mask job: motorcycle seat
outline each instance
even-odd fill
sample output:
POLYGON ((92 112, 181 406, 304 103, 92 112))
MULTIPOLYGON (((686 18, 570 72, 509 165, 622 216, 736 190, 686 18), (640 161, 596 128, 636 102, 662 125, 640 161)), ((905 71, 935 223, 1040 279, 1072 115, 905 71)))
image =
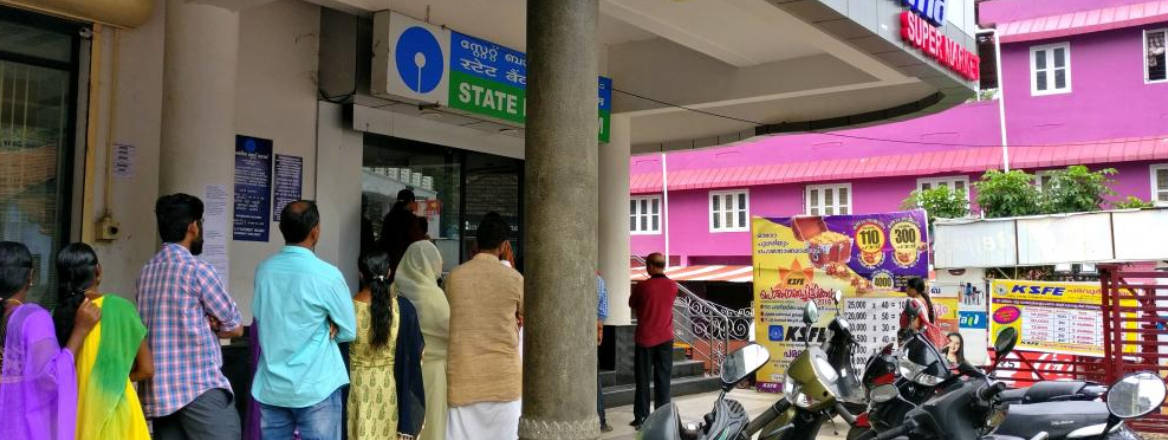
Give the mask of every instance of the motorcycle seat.
POLYGON ((1110 415, 1106 403, 1094 401, 1063 401, 1026 404, 1014 404, 1009 407, 1006 418, 994 434, 1014 436, 1028 439, 1045 430, 1052 439, 1064 438, 1072 432, 1078 429, 1100 424, 1106 424, 1110 415))
POLYGON ((1085 381, 1044 381, 1027 388, 1014 389, 1003 391, 999 396, 1001 401, 1009 403, 1034 403, 1071 400, 1088 400, 1098 396, 1083 396, 1079 399, 1075 398, 1089 385, 1085 381))

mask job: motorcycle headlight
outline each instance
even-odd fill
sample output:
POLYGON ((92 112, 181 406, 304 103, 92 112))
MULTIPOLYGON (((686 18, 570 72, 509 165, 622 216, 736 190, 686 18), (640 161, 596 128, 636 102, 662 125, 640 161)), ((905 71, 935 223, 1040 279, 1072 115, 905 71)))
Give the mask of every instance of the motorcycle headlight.
POLYGON ((933 387, 938 385, 945 379, 925 373, 925 367, 910 361, 906 355, 899 360, 898 366, 901 376, 921 385, 933 387))
POLYGON ((788 375, 784 380, 783 391, 791 402, 798 407, 803 408, 809 407, 811 403, 810 399, 803 393, 798 383, 796 382, 788 375))
POLYGON ((899 391, 894 384, 886 384, 875 387, 870 393, 870 398, 873 402, 880 403, 884 403, 893 400, 899 395, 899 391))
POLYGON ((825 358, 819 357, 815 357, 813 360, 816 372, 820 378, 824 381, 826 385, 833 385, 837 383, 839 379, 839 375, 834 368, 825 358))

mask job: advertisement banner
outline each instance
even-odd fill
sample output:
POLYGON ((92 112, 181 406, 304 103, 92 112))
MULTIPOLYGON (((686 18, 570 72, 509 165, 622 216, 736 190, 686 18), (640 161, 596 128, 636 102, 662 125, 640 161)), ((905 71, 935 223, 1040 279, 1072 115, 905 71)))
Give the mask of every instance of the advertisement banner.
MULTIPOLYGON (((1106 339, 1103 333, 1102 294, 1100 283, 1047 282, 1019 280, 994 280, 991 286, 991 310, 990 314, 991 338, 1005 327, 1013 327, 1020 333, 1016 350, 1096 357, 1104 356, 1103 346, 1106 339)), ((1134 300, 1123 301, 1123 306, 1135 307, 1134 300)), ((1135 346, 1128 346, 1125 351, 1134 352, 1135 346)), ((1136 323, 1127 323, 1130 328, 1136 323)))
MULTIPOLYGON (((895 340, 905 296, 898 291, 909 277, 926 278, 928 274, 927 229, 923 209, 874 215, 807 216, 788 218, 752 218, 752 239, 754 274, 754 310, 757 340, 771 352, 771 361, 758 372, 758 380, 761 390, 778 390, 789 362, 802 352, 807 336, 814 345, 826 341, 826 327, 837 311, 831 297, 836 290, 843 292, 844 300, 840 306, 862 348, 859 359, 895 340), (806 301, 816 301, 821 317, 809 330, 802 323, 802 310, 806 301)), ((945 308, 943 315, 956 321, 956 306, 945 303, 937 308, 945 308)), ((858 359, 860 369, 865 360, 858 359)))

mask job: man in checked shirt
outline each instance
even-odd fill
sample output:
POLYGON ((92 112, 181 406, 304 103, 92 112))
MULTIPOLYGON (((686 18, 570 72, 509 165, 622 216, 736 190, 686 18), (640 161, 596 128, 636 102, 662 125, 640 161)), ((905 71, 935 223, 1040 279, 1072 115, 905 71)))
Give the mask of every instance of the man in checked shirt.
POLYGON ((163 247, 141 270, 137 283, 137 303, 141 317, 148 330, 147 336, 153 355, 156 372, 152 380, 146 383, 141 398, 146 417, 152 419, 154 439, 241 439, 241 423, 233 401, 233 391, 226 377, 221 373, 222 357, 219 339, 242 336, 241 315, 220 278, 211 265, 195 257, 203 251, 203 203, 196 197, 179 193, 158 198, 155 211, 163 247))

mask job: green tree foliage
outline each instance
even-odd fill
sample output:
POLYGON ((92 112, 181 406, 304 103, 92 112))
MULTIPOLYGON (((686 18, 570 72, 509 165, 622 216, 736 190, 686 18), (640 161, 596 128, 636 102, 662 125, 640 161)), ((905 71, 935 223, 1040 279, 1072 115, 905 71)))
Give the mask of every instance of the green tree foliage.
POLYGON ((1108 168, 1097 171, 1091 171, 1084 165, 1074 165, 1061 170, 1050 171, 1047 175, 1049 180, 1042 189, 1044 212, 1049 214, 1096 211, 1100 210, 1105 201, 1105 196, 1116 195, 1110 186, 1114 181, 1108 176, 1116 175, 1116 169, 1108 168))
POLYGON ((982 177, 980 181, 973 183, 978 192, 977 203, 983 211, 985 217, 992 218, 1036 215, 1044 212, 1043 194, 1034 184, 1034 176, 1019 170, 1014 170, 1007 172, 999 170, 988 170, 982 177))
POLYGON ((1143 200, 1134 196, 1128 196, 1125 200, 1114 202, 1112 204, 1113 209, 1136 209, 1151 208, 1155 206, 1153 202, 1143 200))
POLYGON ((957 218, 966 217, 969 213, 969 204, 965 190, 951 190, 946 186, 939 186, 930 189, 914 191, 902 203, 902 209, 924 208, 928 216, 930 226, 935 218, 957 218))

